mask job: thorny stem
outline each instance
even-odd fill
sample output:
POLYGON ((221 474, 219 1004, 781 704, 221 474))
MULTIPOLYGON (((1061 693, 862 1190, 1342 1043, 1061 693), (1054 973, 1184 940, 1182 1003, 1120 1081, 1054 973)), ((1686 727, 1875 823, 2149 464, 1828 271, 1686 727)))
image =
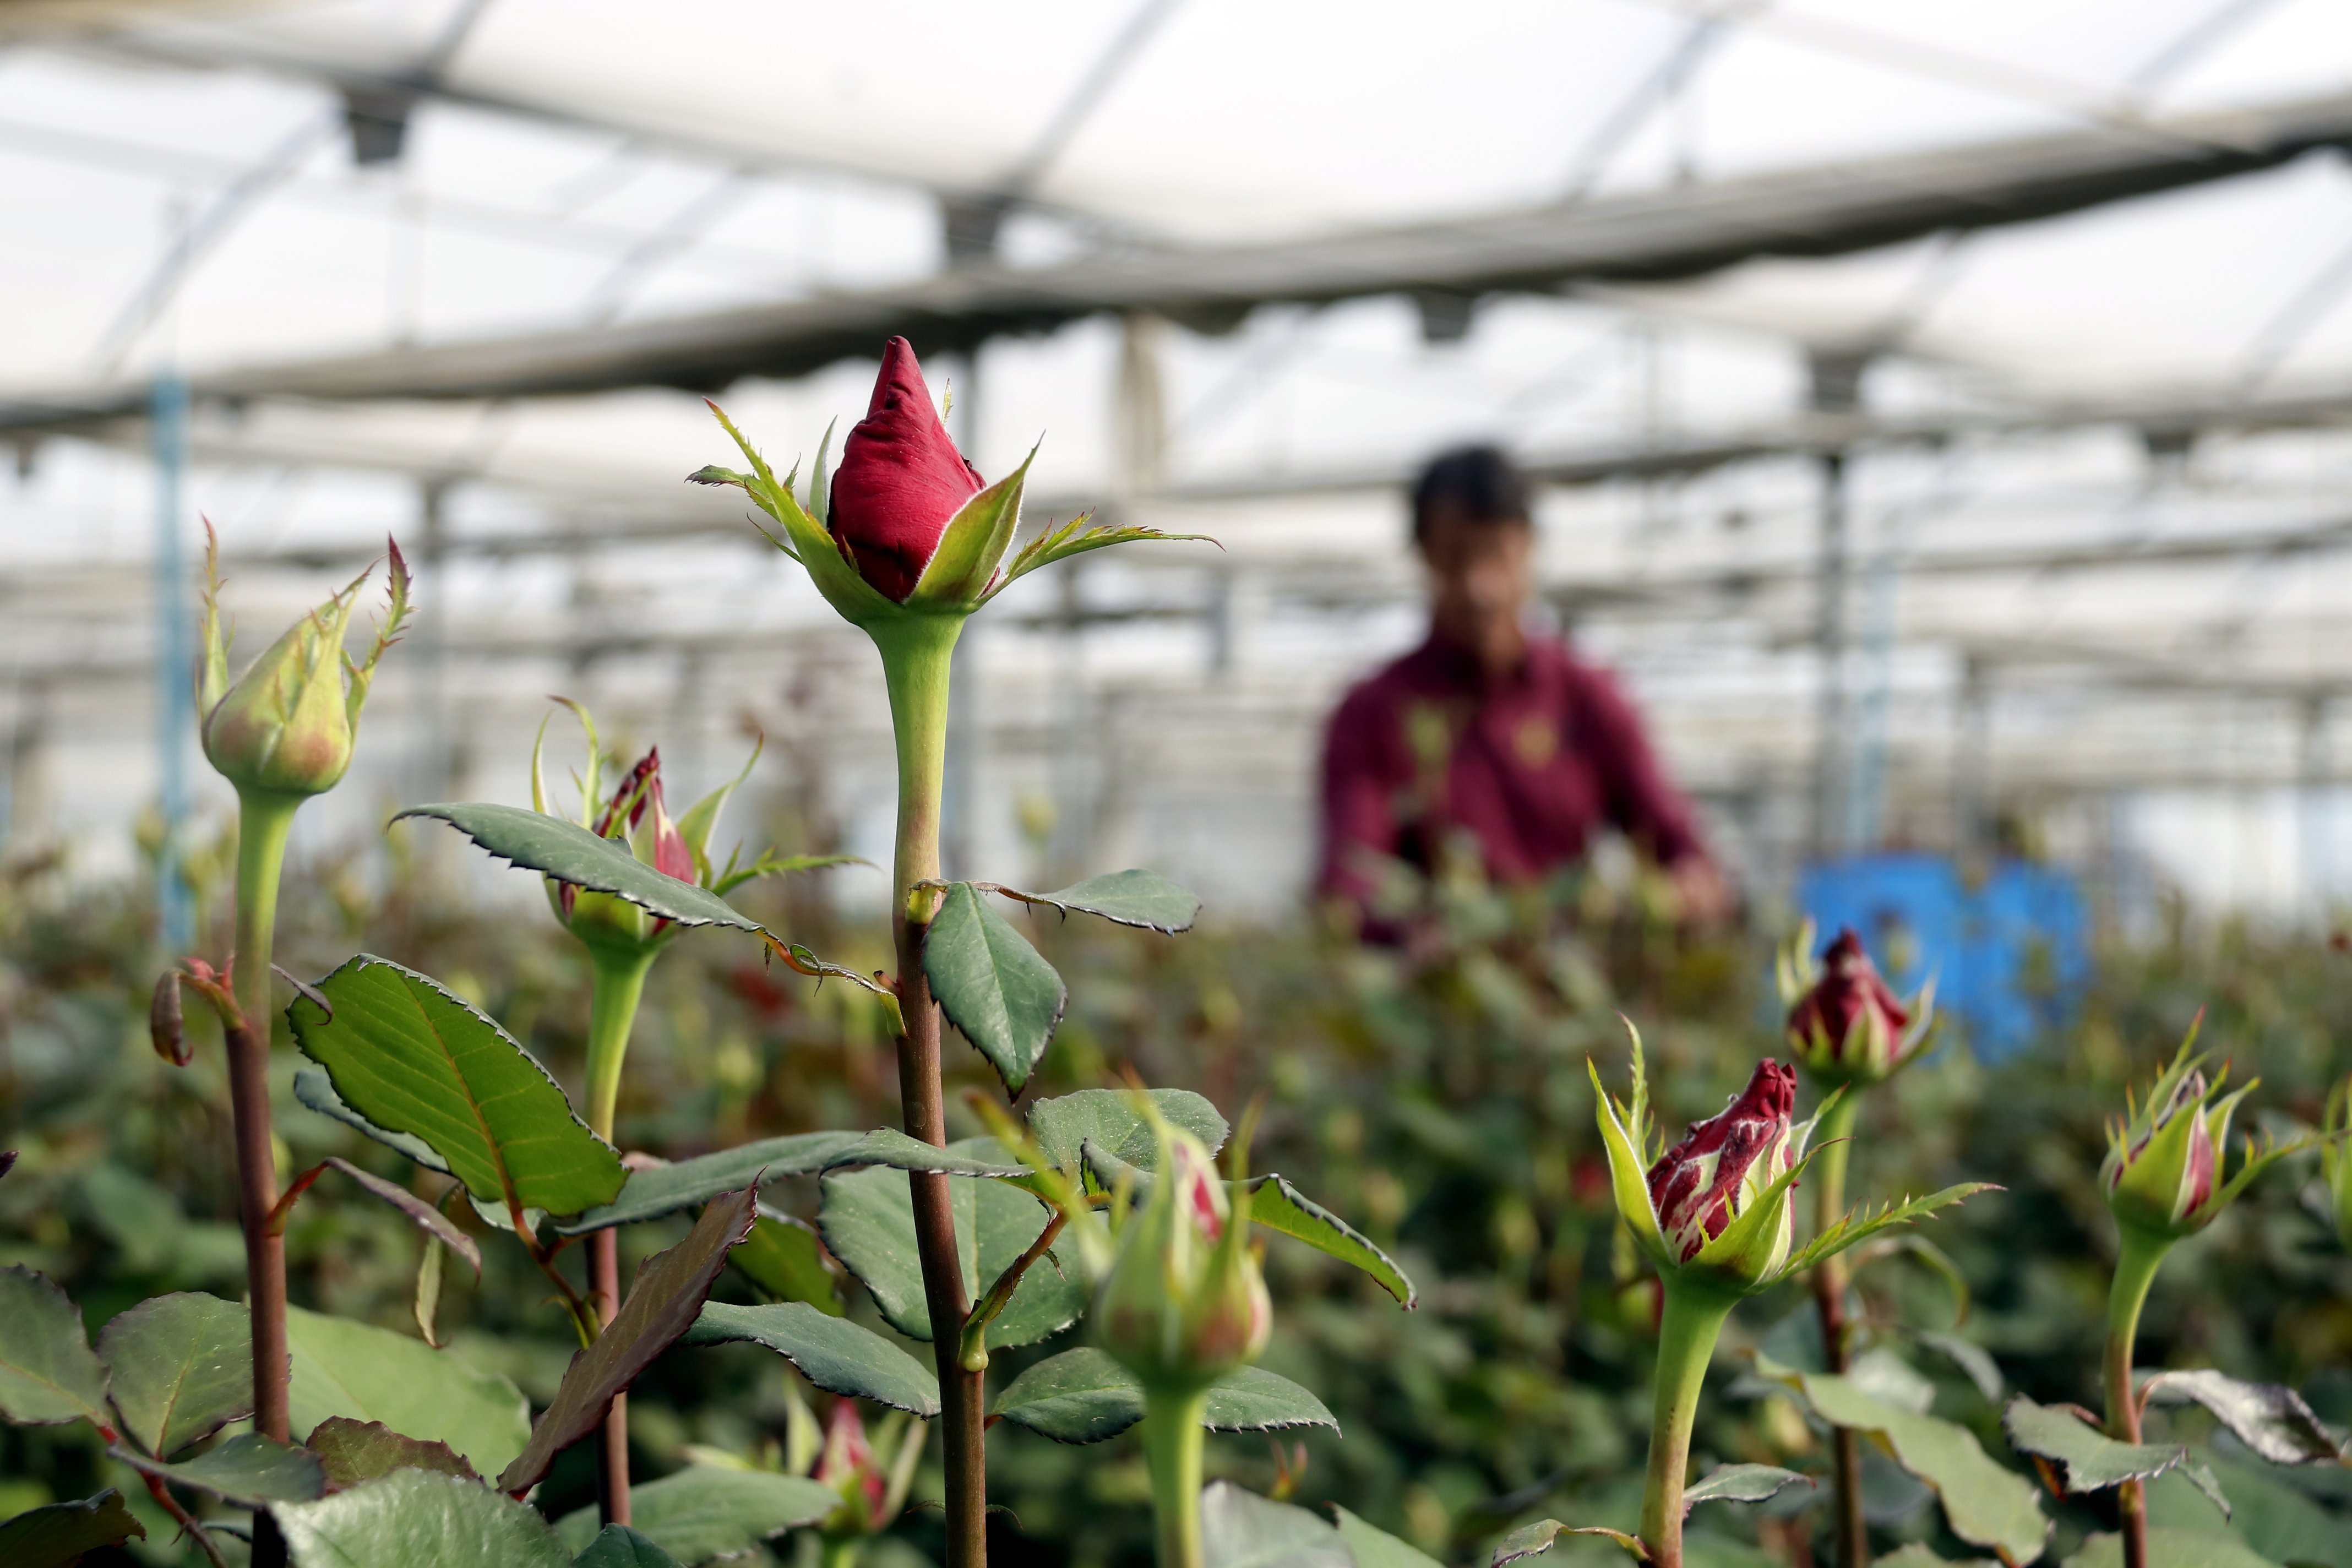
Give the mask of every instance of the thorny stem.
POLYGON ((1180 1394, 1153 1391, 1147 1394, 1143 1430, 1153 1497, 1158 1568, 1203 1568, 1204 1557, 1201 1512, 1204 1434, 1202 1421, 1208 1391, 1204 1388, 1180 1394))
POLYGON ((1653 1427, 1641 1525, 1641 1540, 1648 1552, 1650 1568, 1683 1568, 1682 1535, 1688 1458, 1696 1405, 1717 1338, 1737 1296, 1684 1275, 1669 1275, 1664 1283, 1664 1304, 1660 1333, 1653 1427))
MULTIPOLYGON (((613 1139, 620 1077, 646 977, 659 948, 617 949, 593 945, 589 950, 593 975, 587 1055, 589 1126, 609 1143, 613 1139)), ((615 1394, 602 1425, 597 1441, 599 1518, 602 1524, 628 1524, 631 1519, 626 1394, 615 1394)), ((617 1226, 593 1232, 589 1241, 590 1288, 599 1323, 611 1323, 620 1303, 617 1226)))
MULTIPOLYGON (((225 1030, 242 1226, 247 1252, 256 1431, 283 1442, 290 1436, 289 1374, 284 1240, 269 1223, 278 1200, 268 1084, 274 925, 287 839, 301 797, 241 790, 232 986, 238 1017, 225 1030)), ((286 1548, 272 1517, 264 1510, 255 1514, 252 1562, 256 1568, 283 1568, 286 1548)))
MULTIPOLYGON (((1826 1233, 1845 1213, 1845 1178, 1859 1093, 1851 1089, 1827 1107, 1815 1131, 1816 1235, 1826 1233)), ((1832 1430, 1837 1560, 1842 1568, 1869 1568, 1869 1544, 1861 1488, 1859 1433, 1840 1426, 1832 1430)), ((1849 1279, 1846 1259, 1835 1255, 1816 1265, 1811 1280, 1830 1372, 1842 1375, 1849 1370, 1852 1357, 1851 1335, 1844 1307, 1849 1279)))
MULTIPOLYGON (((882 657, 897 746, 898 809, 893 873, 893 904, 899 1005, 903 1025, 898 1048, 903 1124, 908 1135, 939 1147, 945 1146, 944 1095, 940 1073, 940 1018, 922 964, 923 942, 939 897, 916 886, 940 877, 939 847, 951 651, 963 625, 959 615, 891 619, 866 627, 882 657)), ((984 1568, 986 1511, 983 1372, 965 1369, 961 1331, 971 1307, 961 1273, 947 1176, 933 1172, 908 1174, 918 1246, 941 1394, 949 1568, 984 1568)))
POLYGON ((966 1367, 986 1367, 985 1329, 1009 1302, 1027 1271, 1048 1252, 1067 1222, 1067 1214, 1057 1207, 1052 1210, 1049 1222, 1024 1254, 1007 1266, 966 1319, 960 1351, 960 1363, 966 1367))
MULTIPOLYGON (((2137 1328, 2147 1295, 2171 1242, 2168 1238, 2147 1235, 2126 1226, 2122 1228, 2122 1246, 2112 1281, 2105 1354, 2105 1373, 2108 1435, 2118 1441, 2136 1444, 2141 1440, 2140 1410, 2131 1384, 2137 1328)), ((2125 1481, 2118 1489, 2118 1510, 2126 1568, 2147 1568, 2147 1526, 2144 1482, 2137 1479, 2125 1481)))

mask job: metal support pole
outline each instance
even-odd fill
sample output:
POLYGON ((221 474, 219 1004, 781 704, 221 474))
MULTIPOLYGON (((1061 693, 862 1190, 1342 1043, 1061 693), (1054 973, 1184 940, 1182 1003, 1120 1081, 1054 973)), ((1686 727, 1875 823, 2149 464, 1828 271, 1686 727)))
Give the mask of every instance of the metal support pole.
POLYGON ((2327 777, 2327 702, 2316 693, 2304 697, 2299 705, 2298 767, 2299 847, 2305 918, 2324 925, 2328 918, 2328 903, 2336 889, 2327 777))
POLYGON ((1821 679, 1814 765, 1814 795, 1811 838, 1812 854, 1820 858, 1834 852, 1839 843, 1847 749, 1846 657, 1846 605, 1850 564, 1846 457, 1842 451, 1822 456, 1817 640, 1821 679))
POLYGON ((1984 662, 1972 656, 1967 659, 1956 703, 1952 766, 1954 854, 1965 869, 1975 869, 1989 851, 1990 780, 1990 677, 1984 662))
POLYGON ((151 393, 151 439, 156 482, 154 587, 156 603, 156 695, 159 798, 164 833, 157 859, 159 938, 169 954, 187 951, 194 940, 192 899, 182 864, 189 805, 189 746, 195 726, 192 645, 184 510, 188 447, 189 392, 185 380, 168 371, 156 379, 151 393))
MULTIPOLYGON (((419 608, 415 634, 416 668, 422 690, 421 799, 438 802, 454 798, 457 743, 447 678, 446 507, 449 481, 436 479, 425 481, 420 488, 419 608)), ((430 841, 438 845, 449 836, 436 835, 430 841)))

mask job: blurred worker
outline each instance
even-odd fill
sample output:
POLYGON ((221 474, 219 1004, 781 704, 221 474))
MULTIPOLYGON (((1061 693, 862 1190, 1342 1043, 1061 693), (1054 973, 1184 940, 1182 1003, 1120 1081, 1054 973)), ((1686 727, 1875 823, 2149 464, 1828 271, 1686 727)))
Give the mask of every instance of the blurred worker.
POLYGON ((1580 860, 1601 826, 1612 823, 1672 878, 1686 919, 1712 921, 1731 911, 1731 890, 1701 843, 1689 802, 1667 781, 1634 711, 1608 674, 1579 660, 1560 640, 1529 634, 1525 621, 1535 591, 1535 535, 1525 479, 1500 451, 1476 446, 1444 453, 1428 465, 1412 491, 1413 539, 1431 579, 1431 630, 1426 642, 1350 689, 1329 723, 1323 765, 1324 836, 1319 889, 1363 909, 1387 857, 1431 872, 1454 846, 1473 844, 1493 880, 1526 883, 1580 860))

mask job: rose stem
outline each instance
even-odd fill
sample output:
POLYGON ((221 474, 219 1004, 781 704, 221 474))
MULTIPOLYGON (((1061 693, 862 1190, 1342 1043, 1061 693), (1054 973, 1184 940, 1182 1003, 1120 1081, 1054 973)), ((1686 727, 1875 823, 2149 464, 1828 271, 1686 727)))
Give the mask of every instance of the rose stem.
POLYGON ((1142 1430, 1152 1489, 1158 1568, 1203 1568, 1204 1558, 1201 1512, 1206 1388, 1185 1394, 1149 1393, 1142 1430))
MULTIPOLYGON (((909 1136, 942 1148, 946 1140, 940 1060, 940 1020, 922 963, 923 942, 939 899, 916 886, 940 876, 939 840, 951 652, 962 626, 961 616, 910 617, 868 627, 883 658, 897 745, 898 810, 894 863, 893 906, 902 1032, 897 1043, 904 1127, 909 1136)), ((961 1328, 971 1308, 959 1258, 947 1176, 937 1173, 910 1173, 908 1179, 942 1405, 949 1568, 982 1568, 986 1560, 986 1500, 982 1370, 967 1370, 960 1352, 961 1328)))
MULTIPOLYGON (((269 1224, 278 1201, 268 1081, 275 917, 286 846, 300 797, 240 790, 233 988, 238 1018, 225 1031, 238 1180, 240 1215, 247 1261, 251 1347, 254 1370, 255 1430, 281 1442, 289 1439, 289 1369, 284 1239, 269 1224)), ((252 1561, 256 1568, 283 1568, 287 1551, 273 1518, 266 1510, 255 1514, 252 1561)))
MULTIPOLYGON (((613 1140, 619 1081, 643 988, 656 952, 639 949, 615 951, 590 948, 593 976, 587 1056, 590 1127, 609 1142, 613 1140)), ((631 1518, 626 1394, 615 1394, 601 1426, 597 1453, 599 1514, 601 1524, 629 1524, 631 1518)), ((590 1286, 599 1326, 611 1323, 619 1308, 618 1226, 607 1226, 590 1235, 590 1286)))
MULTIPOLYGON (((2122 1244, 2111 1287, 2105 1358, 2105 1373, 2108 1435, 2118 1441, 2136 1444, 2141 1440, 2141 1421, 2131 1382, 2137 1324, 2148 1289, 2170 1244, 2166 1238, 2145 1236, 2127 1226, 2121 1228, 2122 1244)), ((2118 1510, 2126 1568, 2147 1568, 2147 1530, 2144 1483, 2137 1479, 2125 1480, 2118 1489, 2118 1510)))
POLYGON ((1649 1555, 1649 1568, 1682 1568, 1683 1500, 1696 1405, 1719 1331, 1738 1298, 1683 1275, 1666 1279, 1656 1370, 1655 1405, 1640 1535, 1649 1555))
MULTIPOLYGON (((1829 1106, 1815 1134, 1816 1236, 1824 1232, 1843 1215, 1845 1179, 1859 1093, 1852 1088, 1829 1106)), ((1836 1558, 1842 1568, 1866 1568, 1871 1559, 1861 1489, 1859 1435, 1851 1427, 1832 1427, 1836 1558)), ((1848 1274, 1843 1257, 1832 1257, 1814 1268, 1811 1281, 1830 1372, 1843 1376, 1851 1367, 1851 1345, 1845 1310, 1848 1274)))

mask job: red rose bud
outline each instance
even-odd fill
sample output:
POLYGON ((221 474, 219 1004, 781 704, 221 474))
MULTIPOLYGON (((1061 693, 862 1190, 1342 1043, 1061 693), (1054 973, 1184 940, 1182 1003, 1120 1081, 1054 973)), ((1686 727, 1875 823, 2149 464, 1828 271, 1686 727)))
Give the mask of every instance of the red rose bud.
POLYGON ((824 1522, 824 1532, 832 1536, 869 1534, 884 1527, 887 1484, 868 1441, 855 1398, 837 1397, 828 1417, 825 1442, 813 1479, 840 1494, 844 1503, 824 1522))
POLYGON ((1921 1035, 1909 1032, 1913 1016, 1881 977, 1856 932, 1847 927, 1823 955, 1822 973, 1790 1010, 1786 1031, 1792 1053, 1811 1073, 1833 1081, 1877 1081, 1897 1068, 1921 1035))
POLYGON ((847 551, 866 583, 893 602, 905 603, 928 567, 950 522, 967 501, 986 487, 982 475, 957 449, 932 403, 912 348, 903 336, 888 341, 866 417, 850 430, 845 444, 843 459, 831 481, 829 515, 824 521, 837 542, 847 551))
POLYGON ((1271 1328, 1271 1302, 1256 1263, 1246 1247, 1245 1225, 1234 1223, 1227 1195, 1209 1152, 1195 1137, 1160 1124, 1159 1159, 1147 1200, 1124 1228, 1118 1258, 1102 1287, 1093 1318, 1101 1346, 1142 1381, 1148 1394, 1192 1392, 1255 1360, 1264 1351, 1271 1328))
MULTIPOLYGON (((1666 1246, 1678 1262, 1688 1264, 1789 1167, 1795 1073, 1773 1059, 1759 1062, 1747 1088, 1721 1114, 1691 1126, 1683 1140, 1664 1154, 1647 1172, 1648 1194, 1666 1246)), ((1784 1254, 1793 1218, 1792 1209, 1784 1215, 1781 1238, 1774 1247, 1775 1259, 1784 1254)))

